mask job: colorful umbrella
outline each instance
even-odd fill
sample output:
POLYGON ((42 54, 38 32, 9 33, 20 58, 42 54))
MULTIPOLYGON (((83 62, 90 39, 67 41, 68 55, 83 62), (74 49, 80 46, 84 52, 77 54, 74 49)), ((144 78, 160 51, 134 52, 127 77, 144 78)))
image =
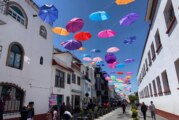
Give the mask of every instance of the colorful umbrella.
POLYGON ((59 35, 65 36, 69 35, 69 32, 64 28, 60 27, 56 27, 52 29, 53 32, 59 35))
POLYGON ((102 61, 102 58, 98 57, 96 57, 92 59, 94 60, 92 61, 97 62, 102 61))
POLYGON ((135 61, 135 60, 131 58, 132 59, 127 59, 123 62, 127 63, 131 63, 135 61))
POLYGON ((80 30, 81 30, 84 25, 84 23, 82 19, 78 18, 74 18, 72 19, 67 23, 66 28, 68 32, 70 32, 74 33, 80 30))
POLYGON ((83 57, 91 57, 91 55, 87 54, 83 54, 83 57))
POLYGON ((134 2, 136 0, 117 0, 114 2, 118 5, 124 5, 134 2))
POLYGON ((84 61, 88 61, 89 62, 93 60, 89 57, 84 57, 83 59, 84 61))
POLYGON ((104 66, 104 62, 102 61, 97 61, 96 64, 98 66, 104 66))
POLYGON ((58 11, 54 5, 48 5, 47 4, 43 5, 41 8, 40 6, 39 13, 38 14, 41 19, 45 22, 50 24, 54 24, 53 23, 58 17, 58 11))
POLYGON ((115 71, 111 71, 110 74, 115 74, 116 72, 115 71))
POLYGON ((122 63, 118 64, 117 63, 116 68, 122 68, 126 66, 122 63))
POLYGON ((118 52, 119 50, 119 48, 115 47, 111 47, 108 49, 107 50, 108 53, 118 52))
POLYGON ((122 72, 118 72, 116 73, 122 75, 124 73, 122 72))
POLYGON ((135 22, 139 17, 139 15, 135 13, 131 13, 127 15, 120 20, 120 25, 127 26, 135 22))
POLYGON ((129 39, 124 40, 124 44, 131 44, 136 40, 136 36, 132 36, 132 37, 127 38, 129 39))
POLYGON ((105 60, 108 64, 112 64, 112 63, 116 62, 117 58, 116 57, 113 53, 107 53, 105 56, 105 60))
POLYGON ((116 68, 116 64, 118 64, 118 62, 114 61, 116 62, 114 62, 110 64, 108 64, 108 67, 112 68, 116 68))
POLYGON ((65 48, 69 50, 75 50, 80 48, 81 46, 82 48, 82 43, 79 41, 73 40, 69 40, 66 42, 65 43, 63 46, 65 48))
POLYGON ((98 12, 94 12, 89 15, 89 19, 93 21, 104 21, 109 19, 109 14, 104 11, 96 11, 98 12))
POLYGON ((126 76, 126 79, 128 79, 132 78, 132 76, 126 76))
POLYGON ((114 37, 116 34, 116 32, 110 29, 105 30, 101 31, 98 33, 98 37, 101 38, 107 38, 114 37))
POLYGON ((91 52, 94 53, 99 53, 102 52, 98 49, 92 49, 91 52))
POLYGON ((86 49, 83 47, 81 47, 77 50, 84 51, 86 49))
POLYGON ((133 73, 131 72, 126 72, 127 75, 131 75, 133 73))
POLYGON ((88 32, 79 32, 75 34, 74 38, 79 41, 85 41, 90 39, 92 35, 88 32))
POLYGON ((115 81, 116 79, 116 77, 114 76, 110 76, 111 80, 115 81))

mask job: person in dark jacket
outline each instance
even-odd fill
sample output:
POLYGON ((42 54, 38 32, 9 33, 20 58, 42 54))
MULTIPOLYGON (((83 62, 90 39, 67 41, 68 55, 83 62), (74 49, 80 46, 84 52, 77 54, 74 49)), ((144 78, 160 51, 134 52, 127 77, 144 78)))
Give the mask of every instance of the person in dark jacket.
POLYGON ((34 109, 33 105, 34 107, 34 102, 29 102, 29 104, 27 110, 28 111, 27 116, 27 120, 33 120, 34 116, 35 112, 34 114, 34 109))
POLYGON ((141 112, 142 110, 144 120, 146 120, 146 117, 147 107, 143 101, 141 108, 141 112))
POLYGON ((28 111, 26 106, 23 106, 21 111, 20 112, 21 116, 20 120, 27 120, 28 111))
POLYGON ((3 120, 3 115, 5 103, 4 104, 3 100, 0 99, 0 120, 3 120))

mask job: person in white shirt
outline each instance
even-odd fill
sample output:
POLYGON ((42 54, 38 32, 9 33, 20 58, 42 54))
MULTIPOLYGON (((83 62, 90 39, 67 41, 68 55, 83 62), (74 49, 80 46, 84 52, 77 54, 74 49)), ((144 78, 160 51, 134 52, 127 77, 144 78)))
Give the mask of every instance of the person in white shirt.
POLYGON ((149 108, 151 112, 151 114, 152 120, 156 120, 156 114, 155 116, 156 112, 156 109, 154 103, 153 105, 153 101, 151 101, 151 106, 150 104, 149 108))

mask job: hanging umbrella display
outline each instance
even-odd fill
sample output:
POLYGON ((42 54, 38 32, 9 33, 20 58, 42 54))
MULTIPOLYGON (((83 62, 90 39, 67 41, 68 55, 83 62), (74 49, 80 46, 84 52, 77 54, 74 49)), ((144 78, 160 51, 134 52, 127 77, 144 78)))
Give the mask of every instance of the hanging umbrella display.
POLYGON ((91 55, 87 54, 83 54, 83 57, 91 57, 91 55))
POLYGON ((122 72, 117 72, 117 74, 121 75, 125 73, 122 72))
POLYGON ((107 53, 105 56, 105 60, 108 64, 112 64, 112 63, 116 62, 117 58, 116 57, 113 53, 107 53))
POLYGON ((70 32, 74 33, 80 30, 81 30, 84 25, 84 21, 82 19, 78 18, 74 18, 72 19, 67 23, 66 28, 68 32, 70 32))
POLYGON ((116 72, 115 71, 111 71, 110 74, 115 74, 116 72))
POLYGON ((108 13, 107 13, 104 11, 96 11, 98 12, 94 12, 89 15, 89 19, 93 21, 104 21, 109 19, 110 18, 108 13))
POLYGON ((79 41, 73 40, 69 40, 66 42, 65 43, 63 46, 65 48, 69 50, 75 50, 80 48, 81 46, 82 48, 82 43, 79 41))
POLYGON ((115 81, 116 79, 116 77, 114 76, 110 76, 111 80, 115 81))
POLYGON ((135 1, 136 0, 117 0, 114 2, 118 5, 126 5, 135 1))
POLYGON ((69 33, 65 28, 60 27, 56 27, 52 29, 53 32, 57 34, 62 36, 66 36, 70 34, 69 33))
POLYGON ((38 16, 45 22, 50 24, 54 24, 53 23, 57 18, 58 20, 58 11, 54 5, 48 5, 47 4, 43 5, 43 6, 39 8, 39 11, 38 16))
POLYGON ((126 79, 128 79, 132 78, 132 76, 126 76, 126 79))
POLYGON ((96 57, 92 59, 94 60, 92 61, 97 62, 102 61, 102 58, 98 57, 96 57))
POLYGON ((135 60, 131 58, 132 59, 127 59, 123 62, 127 63, 131 63, 135 61, 135 60))
POLYGON ((114 61, 116 62, 114 62, 110 64, 108 64, 108 67, 112 68, 116 68, 116 64, 118 64, 118 62, 114 61))
POLYGON ((93 60, 89 57, 84 57, 83 60, 89 62, 93 60))
POLYGON ((102 52, 98 49, 92 49, 91 52, 94 53, 99 53, 102 52))
POLYGON ((63 45, 67 42, 61 42, 61 46, 65 46, 63 45))
POLYGON ((101 31, 98 33, 98 37, 101 38, 107 38, 114 37, 116 34, 116 32, 110 29, 105 30, 101 31))
POLYGON ((86 49, 83 47, 81 47, 77 50, 84 51, 86 49))
POLYGON ((127 75, 131 75, 133 73, 131 72, 126 72, 127 75))
POLYGON ((79 41, 85 41, 90 39, 92 35, 88 32, 79 32, 75 34, 74 38, 79 41))
POLYGON ((108 54, 109 53, 118 52, 119 50, 119 48, 115 47, 111 47, 107 49, 108 54))
POLYGON ((118 64, 117 63, 116 68, 122 68, 126 66, 122 63, 118 64))
POLYGON ((96 64, 98 66, 104 66, 104 62, 102 61, 97 61, 96 64))
POLYGON ((131 13, 127 15, 120 20, 120 25, 126 26, 130 25, 136 21, 139 17, 139 15, 135 13, 131 13))
POLYGON ((129 39, 124 40, 124 42, 122 43, 127 44, 131 44, 136 40, 136 36, 132 36, 132 37, 127 38, 129 39))

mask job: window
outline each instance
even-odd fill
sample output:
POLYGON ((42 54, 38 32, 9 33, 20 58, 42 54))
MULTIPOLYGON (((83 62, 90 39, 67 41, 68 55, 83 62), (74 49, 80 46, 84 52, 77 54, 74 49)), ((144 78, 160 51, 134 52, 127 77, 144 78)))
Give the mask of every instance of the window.
POLYGON ((157 96, 157 90, 155 80, 152 81, 154 90, 154 96, 157 96))
POLYGON ((164 13, 164 15, 166 23, 167 28, 167 32, 168 34, 173 25, 176 19, 173 7, 171 0, 168 0, 168 1, 165 8, 164 13))
POLYGON ((39 34, 44 38, 46 39, 47 37, 47 31, 45 27, 41 25, 40 28, 39 34))
POLYGON ((2 45, 0 45, 0 57, 1 59, 2 49, 3 48, 2 45))
POLYGON ((155 35, 155 39, 156 49, 157 54, 158 53, 162 46, 160 37, 159 33, 158 29, 155 35))
POLYGON ((164 88, 164 92, 165 94, 170 93, 170 89, 168 81, 167 73, 166 70, 163 72, 162 72, 161 76, 162 74, 162 79, 164 88))
POLYGON ((74 83, 75 85, 76 81, 76 75, 74 74, 72 74, 72 83, 74 83))
POLYGON ((23 58, 24 54, 22 47, 18 44, 16 43, 12 43, 9 48, 9 52, 7 58, 7 66, 14 67, 12 68, 22 69, 23 62, 23 58))
POLYGON ((149 90, 147 85, 147 97, 151 96, 149 94, 149 90))
POLYGON ((158 88, 158 93, 160 96, 163 95, 162 90, 160 79, 159 75, 156 79, 158 88))
POLYGON ((155 59, 156 55, 155 54, 155 50, 153 42, 152 41, 151 47, 152 59, 153 61, 155 59))
POLYGON ((175 66, 177 77, 179 83, 179 58, 175 61, 174 65, 175 63, 175 66))
POLYGON ((18 87, 12 84, 4 83, 0 83, 0 99, 1 97, 4 102, 5 102, 4 113, 4 114, 11 113, 21 112, 19 111, 21 110, 23 103, 24 95, 24 91, 18 87))
POLYGON ((43 65, 43 57, 41 55, 40 60, 40 64, 43 65))
POLYGON ((68 95, 66 98, 66 104, 69 105, 70 103, 70 97, 68 95))
POLYGON ((55 87, 65 88, 65 73, 59 70, 56 70, 55 83, 55 87))
POLYGON ((18 3, 14 2, 9 2, 8 13, 7 11, 8 15, 9 15, 17 21, 23 25, 26 26, 27 29, 27 21, 28 19, 26 14, 24 10, 18 3))
POLYGON ((151 66, 152 63, 150 51, 149 50, 148 55, 149 66, 151 66))
POLYGON ((71 74, 68 74, 67 77, 67 84, 71 84, 71 74))
POLYGON ((78 75, 77 80, 77 84, 80 85, 81 83, 81 79, 78 75))
POLYGON ((147 59, 145 59, 146 71, 148 71, 148 64, 147 59))

